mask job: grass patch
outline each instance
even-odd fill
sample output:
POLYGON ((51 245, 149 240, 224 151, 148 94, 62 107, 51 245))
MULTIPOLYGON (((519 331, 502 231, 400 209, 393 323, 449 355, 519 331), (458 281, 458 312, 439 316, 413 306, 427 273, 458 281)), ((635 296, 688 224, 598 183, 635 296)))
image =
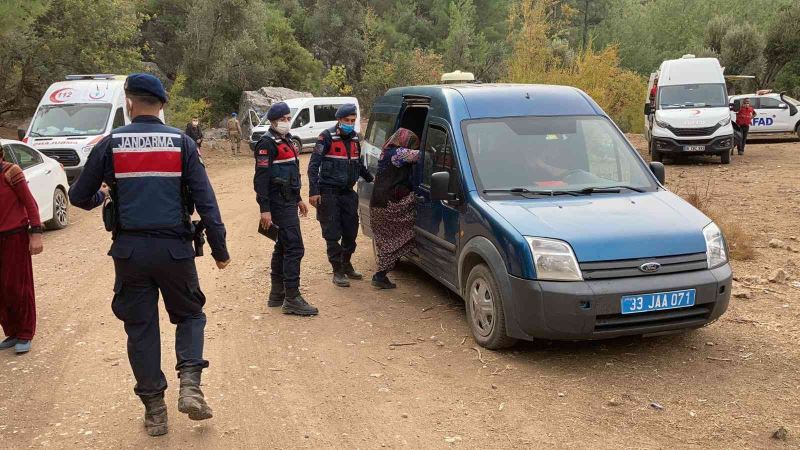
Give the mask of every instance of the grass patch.
POLYGON ((685 192, 679 193, 681 197, 701 211, 711 219, 719 226, 723 233, 728 246, 729 253, 729 257, 734 260, 749 260, 755 258, 755 251, 751 244, 753 240, 752 236, 740 222, 722 207, 713 201, 711 181, 704 186, 695 185, 685 192))

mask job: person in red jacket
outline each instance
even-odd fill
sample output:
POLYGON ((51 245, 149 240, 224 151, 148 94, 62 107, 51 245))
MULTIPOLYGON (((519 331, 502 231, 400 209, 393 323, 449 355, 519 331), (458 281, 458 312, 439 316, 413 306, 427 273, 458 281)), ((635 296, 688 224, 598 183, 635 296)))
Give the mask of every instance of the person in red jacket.
POLYGON ((35 298, 31 256, 43 252, 42 227, 37 204, 30 191, 23 172, 19 166, 6 162, 0 151, 0 205, 4 205, 0 210, 0 324, 7 338, 0 343, 0 349, 15 348, 16 353, 26 353, 30 350, 36 324, 35 298))
POLYGON ((757 115, 751 104, 749 98, 744 98, 741 106, 737 112, 736 117, 736 124, 741 133, 741 138, 738 143, 738 154, 743 155, 748 132, 753 118, 757 115))

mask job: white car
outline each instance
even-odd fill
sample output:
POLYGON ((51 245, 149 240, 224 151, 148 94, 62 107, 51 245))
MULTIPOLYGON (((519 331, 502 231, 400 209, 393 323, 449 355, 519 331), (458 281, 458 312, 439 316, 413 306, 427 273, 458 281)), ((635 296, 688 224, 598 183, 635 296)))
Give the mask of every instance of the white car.
POLYGON ((38 204, 41 221, 50 229, 62 229, 68 225, 68 212, 69 204, 67 194, 68 186, 67 177, 64 169, 60 163, 25 144, 19 141, 0 139, 4 160, 18 165, 22 168, 32 194, 38 204))
POLYGON ((760 91, 755 94, 731 96, 729 100, 732 106, 731 119, 735 121, 738 110, 743 99, 748 98, 757 115, 753 118, 747 137, 764 136, 790 135, 794 137, 800 137, 800 101, 796 100, 785 95, 768 91, 760 91))

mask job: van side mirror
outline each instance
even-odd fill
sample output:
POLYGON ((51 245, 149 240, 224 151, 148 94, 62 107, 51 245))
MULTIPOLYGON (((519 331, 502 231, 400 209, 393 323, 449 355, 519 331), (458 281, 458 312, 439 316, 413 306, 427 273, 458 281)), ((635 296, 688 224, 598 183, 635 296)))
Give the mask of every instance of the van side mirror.
POLYGON ((653 109, 651 104, 649 103, 645 103, 644 108, 644 115, 648 115, 648 116, 653 113, 653 109))
POLYGON ((456 200, 456 193, 449 193, 450 177, 450 173, 446 172, 436 172, 431 175, 430 190, 430 196, 432 201, 451 201, 456 200))
POLYGON ((655 176, 659 183, 663 185, 665 184, 665 166, 660 162, 651 162, 649 166, 651 171, 655 176))
POLYGON ((17 130, 18 140, 22 141, 25 137, 26 133, 26 130, 21 128, 18 128, 17 130))

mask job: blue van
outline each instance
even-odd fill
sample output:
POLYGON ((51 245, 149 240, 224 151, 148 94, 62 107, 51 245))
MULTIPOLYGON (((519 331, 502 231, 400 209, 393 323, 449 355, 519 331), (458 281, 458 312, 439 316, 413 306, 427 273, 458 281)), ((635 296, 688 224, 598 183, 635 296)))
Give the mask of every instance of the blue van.
MULTIPOLYGON (((660 162, 646 163, 618 128, 588 95, 576 88, 559 86, 484 84, 396 87, 376 100, 365 135, 364 156, 368 169, 375 174, 381 145, 399 127, 409 128, 420 136, 423 155, 412 174, 417 204, 416 232, 417 250, 409 259, 466 301, 466 315, 476 342, 491 349, 511 346, 517 339, 530 340, 536 338, 572 340, 600 339, 628 335, 653 335, 701 327, 719 318, 728 307, 732 274, 725 240, 718 226, 697 209, 664 188, 664 167, 660 162)), ((363 232, 371 237, 368 206, 373 184, 361 181, 358 186, 363 232)))

